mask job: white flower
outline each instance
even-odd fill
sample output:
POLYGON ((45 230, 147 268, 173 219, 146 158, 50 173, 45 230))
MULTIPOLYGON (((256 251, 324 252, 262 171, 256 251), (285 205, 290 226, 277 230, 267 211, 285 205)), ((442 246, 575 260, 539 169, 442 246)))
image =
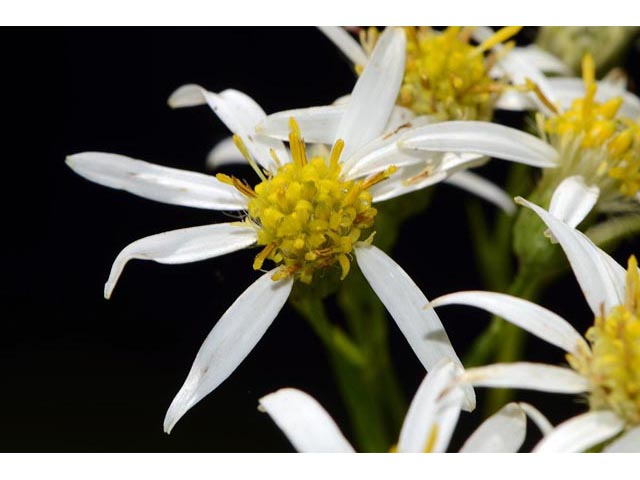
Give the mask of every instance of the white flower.
POLYGON ((608 255, 597 247, 583 234, 538 206, 523 199, 516 200, 533 210, 545 223, 564 250, 587 301, 596 319, 594 325, 586 334, 587 341, 564 319, 544 308, 528 301, 500 293, 472 291, 445 295, 432 301, 429 308, 453 304, 463 304, 484 309, 566 351, 570 368, 533 363, 496 364, 467 370, 459 379, 476 386, 521 388, 572 394, 585 393, 589 399, 590 411, 564 422, 540 442, 534 451, 582 451, 610 439, 623 432, 622 436, 607 447, 607 451, 631 450, 640 452, 640 297, 640 276, 635 258, 630 258, 628 272, 608 255))
MULTIPOLYGON (((401 453, 446 452, 460 413, 463 395, 459 388, 447 389, 460 371, 459 366, 444 358, 423 380, 412 401, 403 423, 398 443, 390 449, 401 453)), ((314 398, 302 391, 291 388, 283 388, 260 399, 260 408, 269 414, 297 451, 305 453, 350 453, 355 451, 332 418, 314 398)), ((526 436, 526 415, 528 414, 544 433, 552 428, 544 416, 529 404, 510 403, 483 422, 465 442, 460 451, 465 453, 518 452, 526 436)))
MULTIPOLYGON (((633 118, 640 118, 640 98, 606 82, 595 82, 593 61, 587 56, 584 63, 583 80, 567 78, 548 79, 546 91, 533 87, 544 105, 537 117, 541 139, 512 128, 499 126, 486 122, 446 122, 414 128, 399 137, 397 146, 410 152, 433 152, 461 154, 482 154, 515 161, 545 168, 538 188, 549 192, 551 213, 573 226, 577 226, 594 208, 602 212, 639 210, 640 186, 640 124, 633 118)), ((430 175, 441 175, 473 165, 471 160, 465 164, 455 164, 453 170, 444 163, 432 169, 430 175)))
MULTIPOLYGON (((356 84, 336 130, 330 158, 308 158, 296 121, 290 120, 290 156, 281 141, 256 137, 253 127, 266 116, 254 101, 240 92, 229 89, 217 95, 195 86, 182 87, 170 100, 175 105, 185 106, 207 102, 234 133, 236 144, 262 180, 255 188, 235 178, 220 174, 215 177, 157 166, 113 154, 85 153, 70 156, 67 162, 77 173, 95 182, 162 202, 215 210, 235 210, 247 213, 244 221, 209 225, 172 231, 141 239, 126 247, 116 258, 105 288, 105 297, 109 297, 126 263, 135 258, 167 263, 186 263, 215 257, 252 246, 262 247, 252 266, 258 271, 267 259, 278 265, 254 282, 224 313, 202 345, 184 384, 172 402, 165 419, 165 431, 169 432, 184 413, 223 382, 237 367, 261 338, 287 300, 295 281, 311 283, 317 271, 337 272, 346 277, 353 255, 373 289, 390 312, 425 368, 429 371, 444 355, 460 363, 435 312, 421 309, 427 300, 410 278, 391 258, 371 244, 371 233, 376 212, 370 202, 378 200, 371 187, 389 176, 396 168, 391 160, 377 161, 377 151, 367 147, 385 128, 393 110, 404 67, 405 35, 401 29, 390 29, 380 39, 369 64, 356 84)), ((466 408, 473 409, 475 399, 470 387, 466 392, 466 408)))

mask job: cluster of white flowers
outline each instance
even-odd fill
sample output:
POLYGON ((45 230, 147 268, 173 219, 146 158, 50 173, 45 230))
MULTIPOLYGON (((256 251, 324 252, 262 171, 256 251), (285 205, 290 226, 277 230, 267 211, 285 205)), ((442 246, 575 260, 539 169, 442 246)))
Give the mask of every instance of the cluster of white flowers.
MULTIPOLYGON (((527 416, 538 426, 543 436, 534 451, 582 451, 606 441, 605 451, 640 451, 640 283, 634 258, 626 271, 576 228, 591 212, 636 211, 640 188, 640 124, 640 100, 616 80, 595 81, 593 62, 585 58, 583 79, 569 77, 565 64, 537 47, 516 47, 508 40, 520 30, 510 26, 493 33, 489 28, 449 27, 445 30, 389 28, 362 30, 359 43, 343 28, 320 29, 352 61, 358 77, 351 93, 332 104, 268 114, 249 96, 232 88, 216 94, 196 85, 185 85, 174 92, 168 101, 172 108, 208 105, 234 135, 213 149, 207 163, 216 168, 232 163, 248 163, 259 177, 256 184, 222 173, 212 175, 172 169, 110 153, 86 152, 69 155, 66 163, 78 174, 94 182, 167 204, 240 213, 241 220, 169 231, 135 241, 122 250, 114 262, 103 294, 109 299, 127 262, 133 258, 175 264, 204 260, 251 247, 259 247, 252 268, 261 271, 266 261, 274 264, 235 300, 206 337, 183 385, 168 409, 163 428, 168 433, 189 409, 222 384, 254 348, 283 307, 296 284, 311 284, 328 271, 344 280, 354 260, 428 373, 413 399, 393 452, 445 452, 461 411, 475 409, 475 386, 524 388, 587 395, 591 410, 554 428, 533 405, 512 402, 484 421, 462 446, 462 452, 517 452, 525 440, 527 416), (513 214, 519 204, 533 210, 548 227, 547 235, 563 249, 597 321, 584 340, 568 322, 538 305, 506 294, 474 291, 449 294, 430 302, 401 266, 375 245, 377 204, 443 181, 467 190, 513 214), (480 307, 567 351, 570 368, 521 362, 464 369, 434 308, 452 303, 480 307), (519 197, 515 202, 499 187, 468 170, 496 158, 540 168, 548 203, 540 206, 519 197), (491 122, 494 109, 535 111, 540 136, 491 122), (543 71, 564 76, 546 77, 543 71)), ((354 450, 331 418, 311 396, 292 388, 285 388, 260 399, 260 408, 269 414, 299 452, 350 452, 354 450)))

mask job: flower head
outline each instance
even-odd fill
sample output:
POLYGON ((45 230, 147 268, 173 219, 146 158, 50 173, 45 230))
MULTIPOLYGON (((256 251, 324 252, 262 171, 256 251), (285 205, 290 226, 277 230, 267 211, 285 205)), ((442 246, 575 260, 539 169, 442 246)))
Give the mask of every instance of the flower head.
MULTIPOLYGON (((608 447, 612 451, 627 445, 628 439, 640 435, 640 323, 638 315, 640 300, 640 275, 635 257, 629 259, 627 271, 608 255, 597 247, 583 234, 540 207, 523 199, 517 201, 533 210, 545 223, 564 250, 595 318, 594 326, 587 331, 585 340, 568 322, 552 312, 531 302, 507 295, 489 292, 462 292, 446 295, 433 301, 430 305, 465 304, 485 309, 526 330, 544 340, 565 350, 570 368, 534 363, 497 364, 470 369, 459 380, 475 385, 523 388, 562 393, 585 394, 589 401, 590 411, 569 420, 559 426, 535 448, 539 451, 581 451, 613 438, 623 431, 622 436, 608 447)), ((640 448, 638 442, 634 448, 637 452, 640 448)))

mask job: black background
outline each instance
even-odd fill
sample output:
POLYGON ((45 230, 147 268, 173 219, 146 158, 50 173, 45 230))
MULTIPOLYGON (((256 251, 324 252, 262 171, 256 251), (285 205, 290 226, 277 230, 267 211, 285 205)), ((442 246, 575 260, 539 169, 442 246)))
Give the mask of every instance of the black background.
MULTIPOLYGON (((198 83, 215 92, 232 86, 253 96, 267 112, 328 103, 351 90, 355 79, 347 63, 318 31, 308 28, 190 28, 84 29, 3 29, 0 34, 3 47, 3 240, 2 333, 0 337, 1 421, 0 451, 291 451, 291 447, 266 415, 256 411, 258 397, 284 386, 300 387, 315 396, 334 416, 348 435, 347 423, 322 348, 305 323, 287 306, 240 368, 211 395, 192 409, 168 437, 161 431, 165 411, 182 382, 203 339, 233 300, 258 276, 251 268, 251 250, 189 265, 172 266, 136 261, 129 263, 110 302, 101 297, 112 260, 125 245, 141 237, 167 230, 228 220, 223 214, 160 204, 90 183, 64 166, 65 155, 90 150, 113 152, 169 166, 204 172, 206 152, 228 132, 207 107, 171 111, 165 103, 172 90, 185 83, 198 83)), ((474 265, 464 206, 469 196, 449 186, 439 186, 429 211, 406 223, 393 255, 430 298, 452 291, 484 288, 474 265)), ((574 279, 567 274, 541 301, 584 331, 592 319, 574 279)), ((487 316, 469 308, 449 308, 440 313, 454 345, 462 351, 485 325, 487 316)), ((391 326, 392 352, 408 399, 425 374, 398 330, 391 326)), ((524 392, 518 397, 536 403, 556 422, 582 409, 572 398, 524 392)), ((528 359, 562 363, 562 353, 540 341, 530 340, 528 359)), ((495 161, 481 171, 498 182, 504 177, 505 165, 495 161)), ((457 445, 478 420, 464 415, 454 441, 457 445)), ((622 262, 635 245, 626 242, 615 257, 622 262)), ((516 124, 522 117, 502 114, 499 120, 516 124)), ((525 42, 534 30, 527 30, 521 36, 525 42)))

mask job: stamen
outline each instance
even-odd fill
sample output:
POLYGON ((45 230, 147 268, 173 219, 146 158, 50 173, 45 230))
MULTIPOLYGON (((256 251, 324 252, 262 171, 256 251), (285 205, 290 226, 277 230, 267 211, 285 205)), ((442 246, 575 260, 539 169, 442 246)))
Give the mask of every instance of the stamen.
POLYGON ((307 164, 306 150, 304 140, 302 139, 299 127, 297 123, 292 116, 289 121, 290 127, 290 131, 289 138, 291 151, 293 160, 297 165, 302 166, 307 164))
POLYGON ((477 55, 482 53, 507 40, 517 34, 522 28, 522 26, 508 26, 504 27, 496 32, 490 37, 484 41, 477 47, 472 51, 472 55, 477 55))
POLYGON ((238 190, 242 194, 247 197, 251 198, 256 197, 256 192, 245 182, 235 177, 227 175, 222 173, 217 173, 216 177, 219 181, 232 186, 238 190))
POLYGON ((439 432, 439 428, 438 424, 433 424, 431 429, 424 449, 424 453, 432 453, 435 447, 439 432))
POLYGON ((262 181, 267 180, 262 171, 253 158, 249 152, 245 144, 239 135, 234 135, 233 140, 234 144, 238 149, 250 165, 260 178, 262 181))
POLYGON ((536 95, 542 102, 547 108, 555 114, 559 114, 560 113, 558 109, 549 98, 545 95, 537 84, 527 77, 525 80, 526 87, 536 95))
POLYGON ((330 166, 333 168, 338 165, 340 156, 343 150, 344 146, 344 142, 342 139, 338 139, 334 144, 331 151, 330 158, 330 166))

